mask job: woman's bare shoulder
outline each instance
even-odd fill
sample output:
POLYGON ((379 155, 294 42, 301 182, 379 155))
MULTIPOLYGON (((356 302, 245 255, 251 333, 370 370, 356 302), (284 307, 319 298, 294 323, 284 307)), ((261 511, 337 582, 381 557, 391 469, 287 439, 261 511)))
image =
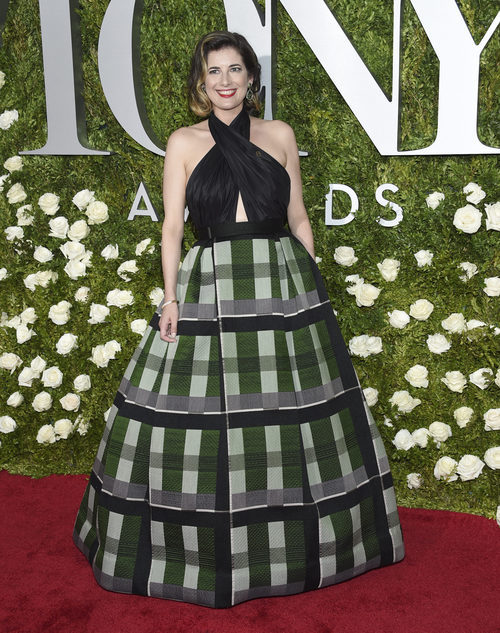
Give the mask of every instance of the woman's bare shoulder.
POLYGON ((202 122, 188 126, 180 127, 170 134, 167 145, 167 147, 171 147, 180 150, 191 148, 193 144, 199 142, 208 132, 208 125, 206 121, 200 121, 202 122))
POLYGON ((288 123, 278 119, 272 119, 272 120, 252 118, 253 125, 258 129, 258 131, 272 136, 283 141, 291 139, 295 137, 293 129, 288 123))

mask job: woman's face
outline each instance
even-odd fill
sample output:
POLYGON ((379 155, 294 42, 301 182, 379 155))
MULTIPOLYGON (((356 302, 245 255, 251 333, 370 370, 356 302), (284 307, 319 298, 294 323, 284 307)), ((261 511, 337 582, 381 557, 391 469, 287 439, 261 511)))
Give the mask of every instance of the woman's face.
POLYGON ((227 47, 216 51, 209 51, 207 58, 207 74, 205 80, 205 87, 206 93, 213 105, 214 111, 218 110, 231 110, 240 106, 245 98, 249 83, 253 80, 249 75, 239 52, 234 48, 227 47))

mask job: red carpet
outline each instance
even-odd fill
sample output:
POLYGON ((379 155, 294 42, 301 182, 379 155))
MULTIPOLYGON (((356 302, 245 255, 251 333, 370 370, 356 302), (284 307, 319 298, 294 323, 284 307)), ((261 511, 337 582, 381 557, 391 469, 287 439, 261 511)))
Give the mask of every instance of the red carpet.
POLYGON ((39 480, 9 474, 2 470, 0 474, 0 539, 1 565, 0 632, 6 633, 352 633, 500 633, 499 556, 500 529, 493 520, 467 514, 399 508, 407 552, 403 562, 370 572, 341 584, 291 596, 256 599, 225 610, 219 610, 178 602, 112 593, 101 589, 94 580, 90 567, 71 541, 74 518, 86 483, 85 476, 52 476, 39 480))

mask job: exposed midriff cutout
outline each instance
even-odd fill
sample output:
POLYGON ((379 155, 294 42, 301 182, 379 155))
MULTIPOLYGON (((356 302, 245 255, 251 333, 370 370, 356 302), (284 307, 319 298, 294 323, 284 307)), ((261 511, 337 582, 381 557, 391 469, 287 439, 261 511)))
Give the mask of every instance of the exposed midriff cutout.
POLYGON ((238 198, 236 214, 236 222, 247 222, 248 220, 241 196, 241 193, 239 193, 238 198))

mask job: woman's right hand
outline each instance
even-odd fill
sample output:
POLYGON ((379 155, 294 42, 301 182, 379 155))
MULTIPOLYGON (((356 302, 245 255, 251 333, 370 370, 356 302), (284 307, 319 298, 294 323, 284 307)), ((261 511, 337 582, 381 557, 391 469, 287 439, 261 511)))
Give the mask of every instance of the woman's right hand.
POLYGON ((159 323, 160 335, 161 339, 167 342, 176 342, 178 315, 178 306, 176 302, 168 305, 162 310, 159 323))

